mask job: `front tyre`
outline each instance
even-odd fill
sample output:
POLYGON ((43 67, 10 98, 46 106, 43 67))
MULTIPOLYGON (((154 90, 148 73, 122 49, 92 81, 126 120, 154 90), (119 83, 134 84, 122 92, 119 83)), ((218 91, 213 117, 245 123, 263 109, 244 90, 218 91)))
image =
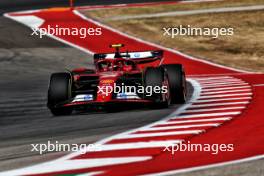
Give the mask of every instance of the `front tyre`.
POLYGON ((187 92, 186 79, 184 69, 182 65, 180 64, 166 64, 168 65, 163 65, 163 67, 166 71, 168 75, 169 81, 170 86, 171 98, 172 103, 178 104, 184 103, 186 102, 187 92))
POLYGON ((47 102, 48 107, 53 115, 57 116, 64 115, 68 115, 72 113, 72 108, 68 107, 58 107, 57 105, 60 103, 62 103, 70 99, 71 97, 72 80, 71 77, 70 73, 66 73, 62 72, 63 73, 56 73, 52 74, 50 78, 50 82, 48 92, 48 104, 47 102))
POLYGON ((171 99, 170 98, 169 83, 168 76, 163 67, 147 67, 144 73, 145 97, 145 98, 150 100, 154 102, 154 108, 165 108, 169 106, 170 104, 171 99), (150 90, 151 90, 151 92, 147 91, 150 90), (158 92, 157 90, 158 88, 158 92))

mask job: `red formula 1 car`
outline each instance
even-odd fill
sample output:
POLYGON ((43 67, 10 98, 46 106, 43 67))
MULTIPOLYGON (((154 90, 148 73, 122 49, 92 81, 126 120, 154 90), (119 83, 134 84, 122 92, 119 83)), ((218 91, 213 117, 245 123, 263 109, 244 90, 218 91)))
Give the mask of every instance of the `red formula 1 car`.
POLYGON ((172 103, 184 103, 186 100, 186 84, 185 73, 182 64, 170 64, 162 65, 163 51, 120 52, 119 49, 125 45, 119 44, 114 44, 109 47, 115 48, 115 53, 100 53, 94 55, 94 59, 95 69, 79 68, 68 72, 54 73, 51 75, 48 93, 48 100, 47 105, 53 115, 64 115, 71 114, 73 110, 88 108, 93 106, 102 107, 111 106, 120 103, 134 103, 150 104, 155 107, 167 107, 172 103))

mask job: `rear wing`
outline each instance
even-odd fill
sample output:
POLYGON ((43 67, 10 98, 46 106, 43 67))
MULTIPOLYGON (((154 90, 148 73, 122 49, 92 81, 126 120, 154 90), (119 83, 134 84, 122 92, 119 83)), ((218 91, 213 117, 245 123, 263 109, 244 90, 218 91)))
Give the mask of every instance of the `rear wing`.
MULTIPOLYGON (((163 57, 163 51, 161 50, 157 50, 153 51, 142 51, 136 52, 138 51, 132 52, 120 52, 121 57, 125 59, 131 60, 139 63, 150 62, 157 60, 161 60, 163 57)), ((98 54, 94 54, 94 61, 95 63, 99 61, 99 60, 110 59, 116 59, 116 53, 96 53, 98 54)))

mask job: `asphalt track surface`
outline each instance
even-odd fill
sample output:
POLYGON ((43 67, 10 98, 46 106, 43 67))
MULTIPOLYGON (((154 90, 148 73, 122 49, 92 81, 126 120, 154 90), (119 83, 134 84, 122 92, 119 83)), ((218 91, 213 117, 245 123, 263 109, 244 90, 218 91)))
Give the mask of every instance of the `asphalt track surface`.
MULTIPOLYGON (((48 139, 53 141, 57 140, 64 143, 86 143, 88 144, 111 135, 156 121, 169 114, 177 108, 177 106, 161 110, 152 110, 144 109, 123 111, 115 113, 91 112, 85 114, 60 117, 53 117, 46 107, 46 93, 48 84, 49 76, 52 72, 60 71, 66 68, 73 68, 85 65, 90 66, 92 60, 91 56, 80 51, 67 46, 49 38, 44 37, 43 39, 31 36, 32 31, 24 26, 0 16, 0 84, 1 90, 0 94, 1 98, 0 103, 0 171, 34 164, 55 158, 65 153, 52 153, 41 156, 37 153, 30 152, 31 148, 30 143, 46 143, 48 139)), ((0 13, 26 9, 43 8, 58 5, 66 5, 65 1, 55 1, 59 4, 49 3, 52 1, 37 1, 39 2, 26 1, 0 1, 0 13)), ((132 2, 133 1, 96 1, 96 4, 132 2)), ((189 95, 191 95, 191 87, 189 87, 189 95)), ((85 4, 94 4, 94 1, 85 4)))

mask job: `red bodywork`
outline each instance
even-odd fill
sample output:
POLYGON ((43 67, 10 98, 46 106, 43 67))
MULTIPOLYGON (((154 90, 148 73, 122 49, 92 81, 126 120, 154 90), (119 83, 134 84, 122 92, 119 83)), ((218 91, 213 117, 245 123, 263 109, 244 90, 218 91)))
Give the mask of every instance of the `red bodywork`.
MULTIPOLYGON (((119 78, 123 76, 131 77, 135 76, 140 77, 142 83, 142 76, 145 66, 152 67, 156 67, 160 65, 162 58, 162 51, 148 51, 151 52, 156 52, 157 54, 150 57, 138 58, 132 58, 134 59, 122 57, 116 58, 100 58, 94 60, 95 64, 95 70, 84 68, 79 68, 72 70, 73 81, 73 85, 76 87, 81 86, 77 84, 79 81, 87 78, 96 77, 98 78, 97 86, 102 87, 106 87, 108 86, 113 87, 119 78)), ((124 102, 134 102, 147 103, 151 102, 150 100, 134 98, 128 99, 119 99, 113 98, 113 94, 106 94, 101 91, 97 90, 96 94, 93 98, 93 100, 85 101, 74 101, 74 98, 68 102, 63 104, 63 106, 86 105, 92 104, 96 105, 97 104, 101 105, 102 104, 124 102)))

